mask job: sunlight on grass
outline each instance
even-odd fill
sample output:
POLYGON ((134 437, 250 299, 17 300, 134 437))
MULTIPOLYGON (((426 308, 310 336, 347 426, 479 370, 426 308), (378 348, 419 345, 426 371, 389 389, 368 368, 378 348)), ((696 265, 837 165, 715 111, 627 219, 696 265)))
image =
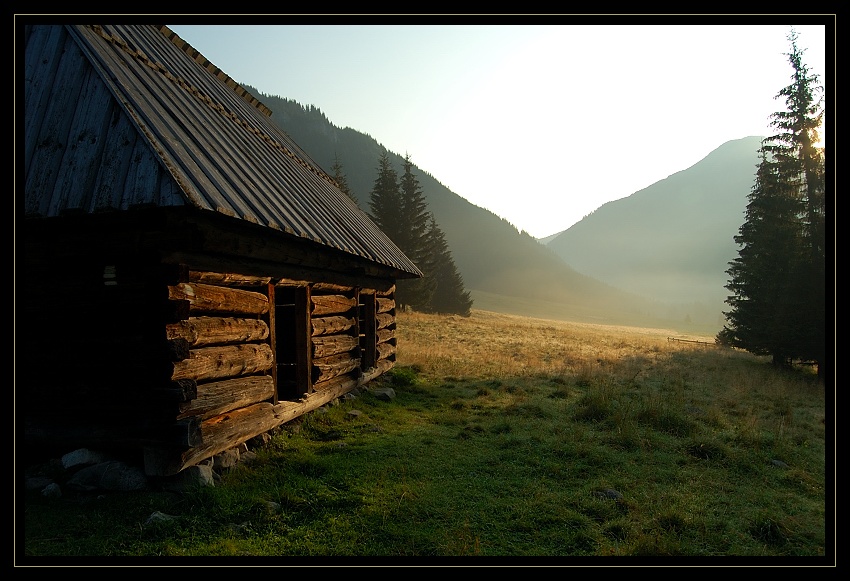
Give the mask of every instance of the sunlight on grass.
POLYGON ((726 348, 668 341, 668 331, 531 319, 473 310, 471 317, 399 313, 397 365, 370 385, 392 387, 397 397, 381 401, 367 388, 354 400, 337 401, 284 426, 257 453, 255 462, 224 472, 216 486, 179 497, 151 493, 129 506, 106 499, 96 514, 70 504, 29 497, 26 532, 29 555, 62 555, 362 557, 623 557, 824 556, 828 551, 825 391, 808 370, 780 371, 763 358, 726 348), (139 526, 154 509, 177 516, 176 522, 148 530, 139 526))

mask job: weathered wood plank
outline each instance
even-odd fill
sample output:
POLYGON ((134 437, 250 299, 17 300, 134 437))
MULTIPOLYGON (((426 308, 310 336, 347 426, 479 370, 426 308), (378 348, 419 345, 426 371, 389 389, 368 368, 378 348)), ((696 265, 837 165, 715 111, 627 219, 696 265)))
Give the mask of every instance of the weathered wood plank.
POLYGON ((376 323, 378 330, 389 326, 395 323, 395 317, 391 314, 381 313, 376 316, 376 323))
POLYGON ((109 145, 109 140, 99 133, 103 116, 108 115, 114 105, 113 97, 97 74, 92 69, 85 77, 78 107, 74 114, 74 123, 68 132, 72 145, 66 151, 63 162, 59 169, 50 210, 58 211, 65 208, 83 208, 83 202, 94 189, 93 184, 96 176, 102 173, 104 159, 108 159, 108 155, 104 156, 104 147, 109 145))
POLYGON ((150 446, 144 449, 145 472, 152 476, 166 476, 175 474, 186 468, 242 443, 273 428, 299 417, 322 406, 347 393, 356 387, 361 386, 373 380, 393 367, 393 362, 387 360, 377 361, 376 366, 367 370, 357 379, 346 377, 338 382, 324 384, 321 389, 305 395, 297 401, 282 401, 275 405, 263 403, 205 420, 201 425, 201 430, 204 441, 204 446, 181 452, 150 446))
POLYGON ((314 358, 321 358, 348 352, 359 346, 359 338, 348 335, 329 335, 331 336, 314 337, 312 342, 313 344, 313 354, 314 358))
POLYGON ((246 344, 226 346, 215 346, 191 350, 189 358, 173 364, 172 380, 187 379, 194 379, 200 381, 227 378, 263 372, 271 369, 275 357, 269 344, 260 344, 246 344))
POLYGON ((392 311, 396 306, 395 300, 386 298, 376 298, 376 309, 378 313, 386 313, 392 311))
POLYGON ((229 317, 221 317, 199 316, 166 325, 167 339, 184 339, 192 347, 229 343, 262 341, 268 338, 270 332, 269 327, 262 319, 252 319, 229 317))
POLYGON ((378 359, 385 359, 395 354, 396 352, 396 346, 391 343, 379 343, 376 348, 378 355, 378 359))
POLYGON ((189 275, 191 282, 208 284, 226 286, 244 286, 259 287, 264 286, 271 281, 271 277, 265 276, 254 276, 235 273, 225 273, 190 270, 189 275))
POLYGON ((150 475, 165 476, 176 474, 185 468, 242 443, 277 426, 279 422, 275 416, 273 403, 263 402, 210 418, 200 423, 200 431, 204 443, 187 450, 179 451, 158 447, 149 447, 144 450, 145 472, 150 475))
POLYGON ((353 317, 335 316, 319 317, 312 319, 312 336, 330 335, 344 332, 354 327, 356 322, 353 317))
POLYGON ((336 355, 313 360, 314 373, 313 374, 313 384, 318 383, 349 372, 359 367, 359 359, 351 357, 347 352, 343 354, 336 355))
POLYGON ((357 379, 349 375, 341 375, 328 380, 327 380, 314 384, 314 391, 321 391, 338 390, 347 386, 349 390, 354 388, 358 383, 357 379))
MULTIPOLYGON (((103 152, 94 183, 90 189, 96 193, 87 205, 86 210, 99 209, 103 210, 120 207, 124 193, 127 174, 130 163, 130 155, 135 144, 140 138, 137 128, 130 122, 126 115, 118 108, 116 115, 116 122, 105 135, 104 143, 102 144, 103 152)), ((155 163, 148 168, 154 172, 158 171, 159 164, 155 163)), ((118 106, 114 101, 109 109, 114 109, 118 106)), ((106 114, 111 115, 111 111, 107 110, 106 114)))
POLYGON ((25 207, 25 214, 45 214, 53 197, 53 192, 63 155, 57 153, 67 151, 71 144, 69 132, 74 116, 68 113, 74 111, 76 107, 75 101, 81 91, 81 83, 85 77, 85 60, 76 44, 63 33, 57 40, 57 49, 64 39, 64 50, 57 50, 46 57, 59 73, 48 89, 50 95, 46 102, 43 116, 37 119, 35 115, 30 116, 34 122, 28 130, 32 135, 35 131, 37 122, 38 136, 33 141, 36 145, 26 168, 25 207))
POLYGON ((382 328, 377 333, 377 343, 381 343, 389 341, 395 338, 395 330, 388 328, 382 328))
POLYGON ((342 295, 312 295, 311 298, 313 305, 312 316, 322 316, 332 314, 338 314, 345 313, 357 306, 356 298, 342 295))
POLYGON ((224 313, 261 315, 267 313, 269 308, 269 301, 265 294, 240 289, 197 283, 182 283, 168 287, 168 296, 170 300, 185 300, 189 301, 191 313, 224 313))
POLYGON ((323 282, 314 282, 312 286, 313 291, 329 291, 339 293, 349 293, 353 291, 353 287, 345 285, 323 282))
POLYGON ((274 378, 270 375, 257 375, 199 384, 197 388, 197 397, 181 407, 181 413, 176 417, 179 419, 196 416, 204 420, 242 407, 272 399, 274 395, 274 378))

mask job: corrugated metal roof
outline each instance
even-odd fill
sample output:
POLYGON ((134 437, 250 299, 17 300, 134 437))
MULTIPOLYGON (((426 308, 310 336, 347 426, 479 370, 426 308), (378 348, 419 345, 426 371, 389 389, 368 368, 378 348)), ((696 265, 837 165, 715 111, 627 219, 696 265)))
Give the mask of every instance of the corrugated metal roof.
POLYGON ((134 25, 74 26, 33 26, 26 41, 26 167, 36 163, 39 171, 27 172, 27 214, 53 217, 70 208, 93 212, 121 210, 140 203, 170 206, 189 204, 292 234, 420 277, 422 273, 349 197, 340 191, 332 179, 271 120, 269 109, 165 26, 134 25), (141 167, 146 156, 157 158, 161 176, 131 175, 141 167), (122 187, 114 187, 103 177, 105 172, 120 173, 122 187), (64 148, 60 155, 48 153, 53 150, 64 148))

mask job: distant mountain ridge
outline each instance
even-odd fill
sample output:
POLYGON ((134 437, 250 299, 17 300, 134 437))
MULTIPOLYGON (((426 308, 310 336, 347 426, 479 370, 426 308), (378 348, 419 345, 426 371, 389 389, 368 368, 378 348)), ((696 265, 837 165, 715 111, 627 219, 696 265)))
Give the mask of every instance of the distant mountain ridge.
POLYGON ((718 313, 725 308, 724 301, 729 293, 724 287, 728 279, 726 270, 739 251, 733 239, 745 219, 747 197, 754 183, 759 149, 763 137, 752 136, 724 143, 697 163, 627 197, 607 203, 574 225, 550 239, 546 245, 579 272, 621 288, 665 302, 678 303, 700 303, 718 313))
MULTIPOLYGON (((416 166, 413 158, 414 167, 430 209, 444 233, 457 267, 476 302, 472 307, 530 316, 541 316, 591 322, 645 326, 668 326, 685 322, 716 326, 718 312, 707 316, 699 315, 693 307, 672 305, 638 294, 637 288, 620 288, 608 281, 581 271, 560 254, 570 237, 583 230, 586 222, 597 224, 596 228, 608 228, 606 221, 595 217, 596 211, 554 238, 547 246, 486 209, 474 205, 444 186, 432 175, 416 166)), ((254 87, 245 86, 273 111, 272 118, 327 173, 338 159, 352 193, 361 207, 368 211, 369 194, 377 174, 378 159, 385 148, 370 136, 353 129, 335 127, 319 109, 276 96, 265 95, 254 87)), ((672 196, 670 212, 656 206, 655 196, 649 196, 645 204, 638 203, 632 214, 636 220, 642 215, 641 206, 647 211, 666 215, 666 221, 681 221, 673 212, 684 212, 682 201, 672 196)), ((719 243, 718 256, 726 256, 733 232, 727 232, 725 219, 716 231, 723 241, 719 243)), ((749 183, 744 191, 730 194, 735 201, 721 212, 737 215, 749 189, 749 183)), ((732 154, 727 163, 742 164, 755 171, 748 155, 743 160, 732 154)), ((393 164, 400 172, 404 158, 389 151, 393 164)), ((687 185, 683 191, 700 191, 696 187, 687 185)), ((654 232, 647 232, 650 247, 654 232)), ((638 202, 646 196, 637 191, 638 202)), ((585 262, 580 262, 583 268, 590 270, 585 262)), ((614 278, 608 271, 604 275, 614 278)))

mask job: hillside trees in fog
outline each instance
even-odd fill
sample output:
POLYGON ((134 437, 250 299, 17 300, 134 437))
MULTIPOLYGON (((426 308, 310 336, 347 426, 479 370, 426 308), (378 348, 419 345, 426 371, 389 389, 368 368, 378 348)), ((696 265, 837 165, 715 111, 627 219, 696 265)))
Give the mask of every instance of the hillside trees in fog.
POLYGON ((788 58, 793 69, 792 83, 780 91, 777 97, 784 98, 787 109, 773 114, 771 124, 777 133, 763 140, 755 182, 749 195, 744 223, 734 241, 741 247, 737 258, 729 263, 727 289, 733 294, 726 299, 732 310, 725 312, 726 323, 716 338, 719 342, 747 350, 755 354, 771 356, 774 364, 786 366, 796 359, 816 362, 819 377, 823 381, 826 370, 825 174, 824 149, 817 147, 818 133, 823 117, 823 89, 817 75, 811 73, 802 60, 803 52, 797 47, 797 35, 793 30, 789 36, 791 48, 788 58))
POLYGON ((398 302, 422 309, 430 305, 437 285, 437 280, 434 275, 440 256, 432 253, 429 244, 428 205, 418 180, 412 170, 413 165, 408 154, 403 161, 403 171, 400 181, 402 226, 399 235, 398 245, 405 253, 426 275, 419 279, 398 280, 396 295, 398 302))
POLYGON ((377 175, 371 191, 369 200, 370 216, 379 228, 414 262, 424 275, 421 279, 401 280, 397 282, 396 299, 402 307, 407 306, 424 312, 469 315, 472 302, 469 293, 464 290, 463 281, 457 269, 444 236, 430 212, 418 179, 412 170, 413 166, 409 155, 405 157, 401 178, 391 164, 388 152, 384 149, 378 161, 377 175))
POLYGON ((337 155, 335 155, 333 164, 331 168, 333 172, 333 178, 337 184, 340 190, 344 193, 356 203, 358 202, 353 195, 350 188, 347 177, 344 172, 342 165, 337 155))
POLYGON ((430 302, 423 310, 433 313, 448 313, 469 316, 473 301, 469 292, 464 289, 464 281, 456 266, 444 234, 437 224, 433 214, 430 214, 426 239, 428 253, 431 257, 430 274, 436 286, 430 302))

